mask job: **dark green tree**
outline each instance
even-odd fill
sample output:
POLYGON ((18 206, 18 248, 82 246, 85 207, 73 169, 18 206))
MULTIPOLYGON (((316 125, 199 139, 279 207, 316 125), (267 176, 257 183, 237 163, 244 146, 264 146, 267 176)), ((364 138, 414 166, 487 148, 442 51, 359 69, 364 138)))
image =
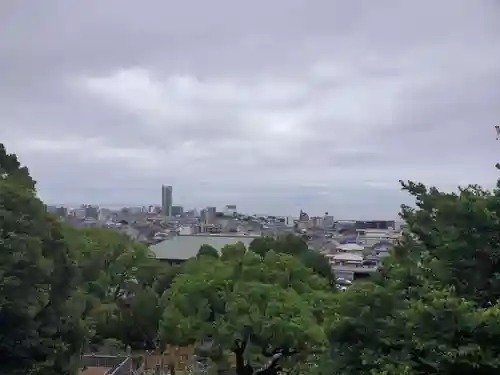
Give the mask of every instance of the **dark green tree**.
POLYGON ((257 238, 253 239, 249 245, 249 250, 261 256, 265 256, 267 252, 273 250, 275 243, 275 238, 270 236, 262 236, 257 238))
POLYGON ((419 269, 430 279, 444 286, 452 285, 458 295, 474 302, 484 307, 497 302, 500 296, 500 180, 493 191, 488 191, 476 185, 460 188, 457 193, 444 193, 433 187, 428 188, 423 185, 411 182, 403 184, 403 189, 407 191, 415 198, 416 208, 403 206, 402 217, 408 225, 409 230, 395 251, 400 257, 405 256, 410 260, 410 264, 419 265, 419 269))
POLYGON ((79 353, 85 341, 85 330, 81 318, 85 305, 78 288, 78 271, 73 254, 63 235, 63 229, 58 221, 46 212, 45 206, 34 194, 34 183, 26 168, 20 166, 15 155, 5 153, 5 148, 0 146, 0 166, 3 176, 0 180, 0 355, 0 374, 70 374, 75 368, 79 353))
POLYGON ((162 311, 160 304, 161 297, 172 281, 173 271, 170 266, 159 262, 148 248, 141 244, 135 243, 125 236, 107 229, 87 228, 83 229, 71 229, 67 235, 73 239, 72 246, 78 250, 80 266, 87 298, 86 320, 95 333, 91 340, 92 346, 101 346, 108 340, 120 341, 123 347, 130 347, 134 349, 154 349, 160 316, 162 311))
POLYGON ((4 145, 0 142, 0 180, 8 181, 13 183, 16 185, 24 186, 26 189, 34 191, 35 187, 35 182, 30 175, 27 167, 21 165, 16 155, 8 153, 4 145))
POLYGON ((198 257, 203 256, 207 256, 215 258, 217 258, 219 257, 219 253, 215 248, 210 245, 206 244, 202 244, 199 249, 197 255, 198 257))
POLYGON ((168 301, 160 327, 160 335, 165 343, 178 345, 209 342, 220 358, 220 353, 231 353, 238 375, 254 374, 269 375, 285 369, 290 371, 306 366, 325 349, 326 339, 323 328, 324 318, 332 313, 328 307, 333 295, 327 281, 316 275, 296 258, 271 251, 263 257, 236 245, 224 248, 220 259, 207 257, 190 260, 185 266, 182 274, 176 278, 168 295, 168 301))
POLYGON ((499 276, 500 184, 491 192, 474 185, 459 189, 457 193, 447 193, 415 183, 410 182, 401 184, 416 200, 416 207, 403 206, 402 216, 409 228, 395 247, 393 256, 386 259, 380 272, 372 281, 359 284, 336 296, 338 300, 330 329, 330 339, 332 356, 331 372, 335 374, 438 375, 492 375, 500 372, 499 300, 499 276))
POLYGON ((270 236, 264 236, 254 239, 250 244, 248 249, 262 256, 271 250, 275 252, 294 256, 298 258, 308 267, 314 270, 316 273, 329 280, 332 285, 334 284, 334 276, 329 262, 324 255, 309 248, 307 243, 302 236, 300 236, 293 234, 288 234, 274 237, 270 236))

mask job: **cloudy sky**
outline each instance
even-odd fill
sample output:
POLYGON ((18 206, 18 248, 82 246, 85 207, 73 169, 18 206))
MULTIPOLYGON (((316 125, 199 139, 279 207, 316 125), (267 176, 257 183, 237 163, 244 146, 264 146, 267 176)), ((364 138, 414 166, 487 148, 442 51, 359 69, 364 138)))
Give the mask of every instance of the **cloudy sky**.
POLYGON ((500 141, 496 142, 494 126, 500 123, 500 3, 495 0, 432 0, 410 1, 384 0, 259 0, 249 1, 219 0, 84 0, 3 0, 0 27, 0 140, 28 166, 39 183, 39 195, 48 203, 159 204, 161 183, 173 185, 175 203, 198 207, 236 203, 241 210, 263 213, 296 214, 301 207, 311 214, 332 213, 339 218, 395 218, 400 203, 409 201, 399 190, 398 179, 412 179, 450 189, 469 182, 490 185, 498 176, 493 166, 500 158, 500 141))

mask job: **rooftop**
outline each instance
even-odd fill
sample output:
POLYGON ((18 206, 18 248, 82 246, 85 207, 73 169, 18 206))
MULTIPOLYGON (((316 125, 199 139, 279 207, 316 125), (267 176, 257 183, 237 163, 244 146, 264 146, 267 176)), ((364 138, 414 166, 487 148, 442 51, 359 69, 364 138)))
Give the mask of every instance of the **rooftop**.
POLYGON ((337 247, 338 250, 343 251, 363 251, 364 249, 364 247, 359 245, 355 243, 349 243, 345 244, 342 244, 337 247))
POLYGON ((241 242, 247 247, 256 236, 246 236, 236 235, 232 236, 228 235, 179 235, 150 246, 150 249, 157 255, 155 256, 159 259, 186 260, 196 255, 200 247, 204 244, 210 245, 219 251, 226 245, 232 245, 241 242))
POLYGON ((355 254, 349 253, 340 253, 336 254, 331 254, 327 255, 327 258, 332 258, 336 261, 352 261, 361 262, 363 261, 363 257, 355 254))

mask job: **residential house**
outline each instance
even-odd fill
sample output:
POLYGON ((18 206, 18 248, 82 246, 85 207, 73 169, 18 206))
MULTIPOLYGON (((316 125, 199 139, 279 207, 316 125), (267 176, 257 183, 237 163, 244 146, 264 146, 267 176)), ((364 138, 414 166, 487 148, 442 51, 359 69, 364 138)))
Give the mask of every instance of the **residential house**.
POLYGON ((365 249, 364 247, 355 243, 349 243, 345 244, 341 244, 335 248, 338 253, 348 253, 357 255, 362 257, 363 256, 363 252, 365 249))
POLYGON ((389 255, 390 248, 394 245, 390 242, 388 241, 380 241, 372 246, 372 254, 381 258, 386 256, 389 255))
POLYGON ((328 254, 324 255, 329 259, 330 264, 335 268, 335 266, 352 266, 357 267, 362 265, 363 261, 363 256, 353 253, 345 252, 333 254, 328 254))

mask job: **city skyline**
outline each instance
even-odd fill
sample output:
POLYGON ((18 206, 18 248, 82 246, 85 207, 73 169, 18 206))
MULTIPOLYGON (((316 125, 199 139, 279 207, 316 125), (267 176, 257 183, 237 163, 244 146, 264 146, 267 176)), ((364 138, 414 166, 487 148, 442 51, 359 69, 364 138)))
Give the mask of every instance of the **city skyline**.
MULTIPOLYGON (((161 208, 161 204, 124 204, 88 203, 88 205, 106 209, 114 210, 124 208, 148 208, 150 207, 161 208)), ((261 212, 249 210, 238 210, 238 213, 247 215, 266 216, 289 217, 299 218, 300 214, 300 209, 296 212, 288 211, 284 213, 282 212, 261 212)), ((379 215, 377 216, 363 216, 359 217, 353 216, 335 216, 331 213, 328 214, 332 216, 337 220, 343 221, 368 220, 393 220, 400 221, 398 214, 393 217, 379 215)), ((86 203, 76 203, 46 203, 46 207, 62 207, 74 209, 81 208, 86 203)), ((183 207, 184 211, 196 210, 200 212, 209 207, 215 207, 208 205, 198 207, 192 206, 178 205, 183 207)), ((311 217, 321 217, 325 216, 325 212, 315 211, 309 211, 306 209, 302 209, 311 217)), ((222 207, 216 207, 218 213, 219 212, 224 213, 222 207)))
POLYGON ((413 203, 399 190, 398 180, 413 180, 448 190, 470 182, 489 187, 496 183, 499 142, 495 140, 500 94, 500 4, 487 0, 424 0, 418 2, 319 0, 312 3, 299 0, 236 3, 228 0, 206 2, 151 0, 146 7, 137 1, 121 0, 120 5, 94 0, 85 2, 17 0, 8 6, 8 18, 0 24, 0 124, 0 139, 28 168, 38 183, 38 192, 45 202, 96 202, 137 204, 159 200, 159 186, 165 182, 175 187, 175 202, 194 207, 235 203, 244 211, 294 213, 303 208, 314 213, 328 210, 338 216, 366 218, 377 217, 396 218, 400 203, 413 203))

